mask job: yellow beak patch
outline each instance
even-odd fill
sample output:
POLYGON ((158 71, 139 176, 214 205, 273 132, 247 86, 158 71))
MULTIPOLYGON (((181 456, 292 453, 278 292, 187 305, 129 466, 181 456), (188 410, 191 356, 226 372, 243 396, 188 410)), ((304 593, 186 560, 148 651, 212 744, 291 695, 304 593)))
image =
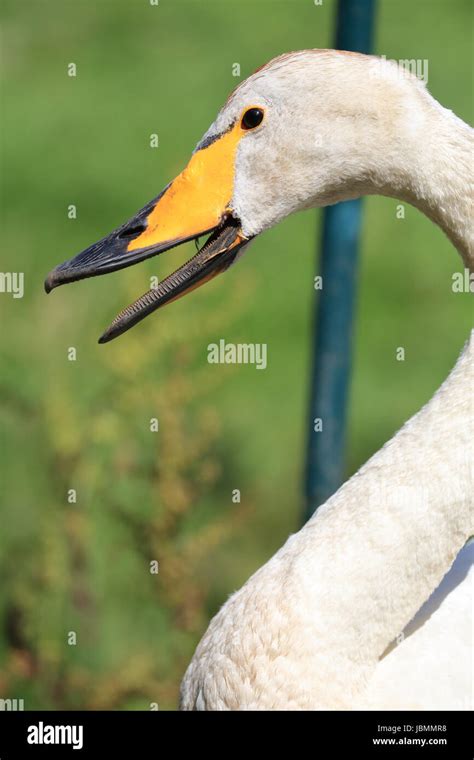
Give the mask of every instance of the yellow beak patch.
POLYGON ((243 130, 237 122, 232 128, 206 147, 196 151, 186 167, 176 178, 161 197, 147 218, 147 228, 126 247, 128 252, 167 242, 178 241, 198 236, 216 227, 221 220, 227 209, 233 193, 235 154, 243 130))

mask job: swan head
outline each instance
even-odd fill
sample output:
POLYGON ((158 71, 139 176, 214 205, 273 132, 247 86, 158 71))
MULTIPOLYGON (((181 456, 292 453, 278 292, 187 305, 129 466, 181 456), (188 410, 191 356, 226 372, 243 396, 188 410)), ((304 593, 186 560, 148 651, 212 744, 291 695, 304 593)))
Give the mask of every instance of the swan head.
POLYGON ((332 51, 311 50, 282 55, 258 70, 235 89, 195 149, 187 166, 162 192, 122 226, 51 272, 44 283, 47 292, 58 285, 123 268, 170 249, 183 242, 209 234, 209 239, 192 259, 118 315, 99 342, 105 342, 124 332, 151 312, 202 284, 233 264, 253 238, 293 212, 310 207, 326 205, 372 192, 383 191, 384 177, 399 151, 400 124, 406 117, 398 96, 401 85, 391 74, 392 65, 368 56, 332 51))

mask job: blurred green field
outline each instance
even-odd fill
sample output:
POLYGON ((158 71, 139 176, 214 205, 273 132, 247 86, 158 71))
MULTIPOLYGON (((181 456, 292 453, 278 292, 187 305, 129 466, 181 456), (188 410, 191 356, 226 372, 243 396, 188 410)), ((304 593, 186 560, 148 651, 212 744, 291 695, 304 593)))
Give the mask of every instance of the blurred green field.
MULTIPOLYGON (((268 59, 287 50, 331 46, 335 1, 316 6, 312 0, 161 0, 156 8, 144 0, 1 0, 3 36, 1 169, 2 271, 25 272, 25 298, 0 294, 1 321, 0 438, 1 443, 0 634, 0 698, 23 698, 27 708, 146 709, 155 701, 163 708, 175 708, 180 677, 208 620, 229 593, 240 586, 300 524, 311 319, 321 212, 311 211, 295 216, 262 236, 231 272, 150 318, 114 343, 98 347, 97 338, 119 310, 149 287, 150 275, 165 276, 194 251, 191 245, 111 275, 68 286, 46 297, 42 285, 46 272, 126 220, 178 173, 232 88, 268 59), (269 369, 207 365, 207 345, 222 338, 229 342, 267 342, 269 369), (78 219, 67 219, 68 204, 77 205, 78 219), (77 489, 77 504, 67 503, 67 489, 77 489), (149 561, 159 560, 160 574, 149 574, 149 561), (77 78, 66 76, 69 62, 77 63, 77 78), (151 133, 159 134, 159 149, 148 147, 151 133), (151 417, 159 418, 159 433, 149 432, 151 417), (232 489, 241 489, 241 504, 232 503, 232 489), (241 64, 241 79, 231 75, 234 62, 241 64), (77 632, 77 646, 68 645, 68 632, 77 632), (77 348, 77 361, 67 361, 70 346, 77 348)), ((468 333, 472 313, 468 294, 452 294, 451 276, 462 264, 442 233, 410 206, 403 221, 396 218, 396 201, 370 197, 365 206, 350 411, 347 474, 351 474, 427 400, 448 373, 468 333), (406 362, 395 361, 395 347, 405 346, 406 362)), ((429 88, 441 103, 472 124, 472 3, 468 0, 379 0, 375 52, 397 59, 429 59, 429 88)))

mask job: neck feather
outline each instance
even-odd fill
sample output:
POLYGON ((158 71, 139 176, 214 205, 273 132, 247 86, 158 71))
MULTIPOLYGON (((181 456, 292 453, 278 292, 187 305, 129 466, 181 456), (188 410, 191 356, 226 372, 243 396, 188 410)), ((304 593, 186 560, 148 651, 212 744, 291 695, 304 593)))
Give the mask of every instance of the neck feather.
MULTIPOLYGON (((448 378, 428 404, 416 415, 321 508, 300 533, 290 539, 274 560, 291 571, 285 591, 297 610, 305 610, 305 639, 313 657, 303 662, 306 669, 311 660, 316 684, 323 677, 329 686, 323 690, 327 706, 331 705, 331 688, 334 687, 334 705, 343 706, 344 684, 339 681, 350 671, 354 676, 351 684, 355 693, 363 687, 386 648, 404 628, 439 584, 460 550, 473 533, 472 486, 472 444, 474 433, 470 398, 474 355, 474 334, 448 378)), ((348 689, 347 698, 350 707, 352 692, 348 689)))
MULTIPOLYGON (((317 624, 322 626, 317 640, 330 642, 332 653, 339 651, 345 658, 360 665, 362 678, 416 613, 440 582, 464 544, 473 533, 472 471, 473 414, 471 400, 473 376, 474 340, 472 336, 453 371, 429 403, 416 415, 352 478, 323 506, 299 535, 313 547, 303 555, 314 558, 316 566, 300 575, 317 617, 323 612, 317 624), (319 598, 320 591, 333 589, 331 600, 319 598)), ((440 226, 459 252, 466 266, 474 272, 472 217, 472 182, 473 130, 432 98, 424 88, 417 86, 405 113, 406 132, 402 140, 396 137, 391 142, 391 154, 385 162, 383 174, 371 173, 375 180, 369 191, 398 198, 412 204, 440 226)))
POLYGON ((466 267, 474 272, 473 205, 473 181, 474 131, 453 113, 443 107, 423 88, 416 91, 417 100, 407 110, 406 138, 402 142, 392 171, 385 180, 385 186, 375 191, 405 200, 416 207, 442 228, 460 254, 466 267))
MULTIPOLYGON (((318 641, 330 643, 332 651, 359 665, 362 681, 391 642, 402 631, 443 578, 466 541, 473 534, 472 471, 473 413, 471 400, 473 376, 474 342, 473 336, 454 369, 430 402, 320 509, 299 535, 312 546, 300 556, 314 558, 314 568, 299 575, 317 619, 318 641), (319 596, 329 588, 333 590, 331 601, 319 596)), ((417 86, 405 105, 403 140, 391 134, 384 157, 374 158, 384 169, 378 174, 373 170, 370 191, 410 202, 440 226, 458 250, 467 268, 474 272, 472 220, 472 178, 473 130, 434 100, 424 88, 417 86)))

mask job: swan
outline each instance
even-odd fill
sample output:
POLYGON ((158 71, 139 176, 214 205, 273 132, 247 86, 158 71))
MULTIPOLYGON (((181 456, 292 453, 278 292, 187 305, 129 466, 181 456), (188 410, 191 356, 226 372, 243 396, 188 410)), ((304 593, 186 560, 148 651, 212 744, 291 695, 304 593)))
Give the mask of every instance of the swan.
MULTIPOLYGON (((472 448, 473 434, 472 395, 474 340, 472 333, 451 373, 428 403, 315 513, 313 517, 221 607, 201 641, 182 681, 181 709, 469 709, 472 704, 472 626, 473 572, 472 448)), ((293 212, 371 194, 390 196, 412 204, 443 229, 460 254, 466 269, 474 271, 471 218, 473 129, 431 97, 424 83, 386 59, 334 50, 304 50, 278 56, 241 83, 232 93, 195 150, 185 170, 128 222, 51 272, 44 283, 48 292, 58 285, 125 267, 208 232, 211 236, 193 258, 119 314, 99 340, 111 341, 156 309, 204 283, 234 263, 257 235, 293 212)))

